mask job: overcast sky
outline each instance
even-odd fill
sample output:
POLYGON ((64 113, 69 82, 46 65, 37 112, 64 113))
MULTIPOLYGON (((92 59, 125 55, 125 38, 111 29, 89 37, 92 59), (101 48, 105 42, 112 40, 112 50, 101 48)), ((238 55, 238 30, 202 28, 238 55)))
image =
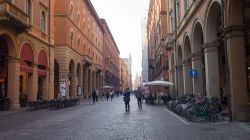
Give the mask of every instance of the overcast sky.
POLYGON ((125 57, 129 57, 130 53, 132 57, 132 70, 133 80, 137 72, 141 75, 141 61, 142 53, 141 46, 142 48, 141 26, 141 22, 143 19, 144 21, 147 16, 148 2, 150 0, 91 0, 92 3, 100 18, 105 18, 120 51, 120 57, 124 58, 125 57))

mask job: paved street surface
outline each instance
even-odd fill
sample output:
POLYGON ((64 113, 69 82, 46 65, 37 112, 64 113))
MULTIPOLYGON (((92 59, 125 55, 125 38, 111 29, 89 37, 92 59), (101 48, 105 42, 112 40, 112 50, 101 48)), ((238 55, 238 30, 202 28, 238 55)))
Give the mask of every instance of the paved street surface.
POLYGON ((77 106, 59 110, 49 110, 47 109, 38 111, 28 112, 23 110, 19 111, 0 112, 0 140, 124 140, 122 139, 129 140, 245 140, 250 139, 250 126, 246 123, 229 123, 225 122, 217 123, 193 123, 174 115, 162 105, 147 105, 143 104, 142 110, 137 108, 135 99, 132 97, 130 112, 125 112, 124 105, 121 97, 108 102, 106 101, 100 101, 94 105, 91 101, 86 101, 77 106))

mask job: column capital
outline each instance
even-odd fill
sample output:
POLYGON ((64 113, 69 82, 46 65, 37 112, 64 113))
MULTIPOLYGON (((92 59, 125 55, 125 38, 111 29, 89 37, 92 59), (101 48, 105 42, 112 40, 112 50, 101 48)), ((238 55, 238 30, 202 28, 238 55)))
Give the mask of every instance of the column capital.
POLYGON ((202 47, 204 51, 204 53, 211 52, 217 52, 218 51, 218 47, 219 47, 221 43, 219 42, 213 42, 211 43, 204 43, 202 46, 202 47))
POLYGON ((188 59, 184 59, 183 62, 183 66, 186 66, 191 65, 191 58, 186 58, 188 59))
POLYGON ((224 28, 224 31, 226 35, 227 40, 228 38, 239 37, 243 37, 244 35, 244 31, 245 33, 246 26, 242 25, 238 25, 234 26, 229 26, 224 28))
POLYGON ((203 53, 201 52, 195 52, 197 53, 192 53, 191 56, 192 61, 199 60, 201 60, 203 56, 203 53))

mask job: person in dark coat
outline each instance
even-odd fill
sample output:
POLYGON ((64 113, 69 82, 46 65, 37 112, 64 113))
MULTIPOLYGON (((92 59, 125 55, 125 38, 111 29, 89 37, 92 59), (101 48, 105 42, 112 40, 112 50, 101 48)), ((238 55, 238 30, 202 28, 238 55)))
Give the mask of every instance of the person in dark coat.
POLYGON ((93 103, 95 103, 96 99, 96 91, 94 90, 93 89, 92 94, 93 103))
POLYGON ((137 99, 138 107, 141 108, 142 108, 142 92, 139 86, 137 91, 136 91, 135 95, 137 99))
POLYGON ((106 98, 108 102, 109 97, 109 93, 107 91, 106 94, 106 98))
POLYGON ((124 95, 123 99, 125 103, 125 107, 126 111, 130 111, 130 104, 129 106, 130 98, 130 93, 129 88, 127 88, 124 94, 124 95))

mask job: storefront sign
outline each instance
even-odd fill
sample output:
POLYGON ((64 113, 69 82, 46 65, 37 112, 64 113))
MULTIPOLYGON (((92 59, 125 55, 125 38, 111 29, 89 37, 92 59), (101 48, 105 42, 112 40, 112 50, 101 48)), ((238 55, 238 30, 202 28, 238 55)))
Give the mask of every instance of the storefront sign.
POLYGON ((62 97, 66 96, 66 81, 65 83, 66 80, 65 79, 61 79, 59 83, 60 87, 60 96, 62 97))
POLYGON ((80 86, 78 86, 78 91, 77 95, 80 96, 82 96, 82 87, 80 86))

